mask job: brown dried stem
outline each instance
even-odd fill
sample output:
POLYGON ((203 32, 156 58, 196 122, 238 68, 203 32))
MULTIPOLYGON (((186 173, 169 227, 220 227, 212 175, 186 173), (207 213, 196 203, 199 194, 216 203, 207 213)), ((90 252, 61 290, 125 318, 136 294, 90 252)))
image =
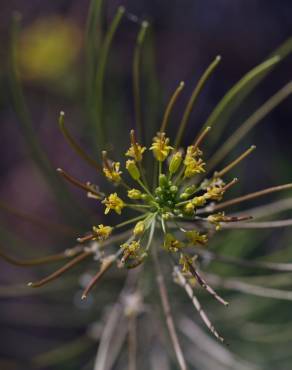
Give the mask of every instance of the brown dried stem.
POLYGON ((201 305, 196 296, 195 296, 192 288, 177 266, 174 267, 174 272, 177 277, 180 284, 184 289, 191 300, 194 306, 198 312, 206 326, 211 331, 214 336, 222 342, 224 342, 224 338, 220 336, 204 311, 201 305))
POLYGON ((92 251, 85 251, 66 264, 65 265, 48 276, 36 282, 32 282, 28 283, 28 286, 35 288, 40 287, 56 279, 63 274, 72 268, 92 254, 92 251))
POLYGON ((166 321, 167 326, 170 336, 175 353, 179 366, 181 370, 187 370, 185 359, 180 345, 175 327, 173 318, 171 313, 171 309, 169 301, 168 295, 160 265, 158 258, 156 249, 152 248, 153 253, 152 254, 154 262, 156 273, 156 278, 159 290, 159 292, 166 321))
POLYGON ((245 201, 253 199, 276 192, 284 190, 291 189, 292 187, 292 183, 288 183, 288 184, 281 185, 272 187, 245 195, 240 197, 236 198, 220 203, 216 205, 207 207, 199 212, 197 213, 207 213, 223 209, 224 208, 237 204, 241 203, 245 201))
POLYGON ((94 194, 98 199, 102 199, 102 194, 98 192, 95 191, 90 185, 86 184, 85 184, 74 178, 62 169, 61 168, 57 168, 57 172, 62 176, 69 182, 76 186, 77 187, 82 189, 89 193, 94 194))
POLYGON ((61 253, 56 254, 44 257, 32 259, 22 260, 17 259, 13 257, 10 257, 0 250, 0 258, 4 259, 7 262, 14 265, 19 266, 28 267, 36 265, 40 265, 44 264, 51 263, 70 258, 81 252, 83 250, 78 246, 71 249, 69 249, 61 253))
POLYGON ((200 274, 193 266, 192 264, 188 262, 188 265, 191 273, 195 278, 201 286, 203 288, 210 294, 218 301, 225 306, 227 306, 230 304, 226 301, 215 292, 212 287, 210 287, 203 277, 200 274))

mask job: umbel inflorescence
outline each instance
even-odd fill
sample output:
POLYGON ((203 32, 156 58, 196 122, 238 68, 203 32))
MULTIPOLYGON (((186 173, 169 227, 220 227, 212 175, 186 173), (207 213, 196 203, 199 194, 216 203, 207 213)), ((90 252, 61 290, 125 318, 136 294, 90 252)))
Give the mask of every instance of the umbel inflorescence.
POLYGON ((208 241, 208 233, 198 231, 202 229, 208 230, 211 226, 218 231, 222 222, 235 222, 245 220, 250 217, 230 217, 221 212, 217 213, 209 212, 206 217, 200 216, 200 212, 204 211, 215 202, 221 201, 226 191, 237 182, 236 177, 227 183, 223 181, 223 176, 242 159, 250 153, 255 147, 251 147, 239 158, 222 170, 216 173, 209 179, 203 177, 206 164, 203 158, 203 153, 200 147, 211 127, 207 127, 194 141, 194 143, 186 148, 177 149, 171 145, 170 141, 165 132, 159 131, 153 139, 152 145, 148 148, 137 142, 134 130, 130 131, 130 147, 125 153, 125 163, 122 167, 120 162, 116 162, 109 159, 106 151, 102 151, 103 159, 103 172, 106 178, 114 184, 125 188, 127 199, 120 195, 118 190, 108 194, 96 191, 92 194, 89 190, 89 196, 98 200, 104 207, 105 216, 112 211, 121 216, 126 207, 139 212, 138 216, 116 225, 103 225, 93 226, 92 233, 78 239, 79 243, 91 240, 102 241, 108 239, 115 230, 123 226, 133 224, 130 239, 126 242, 120 245, 121 263, 127 268, 132 268, 141 264, 151 251, 152 243, 157 233, 162 235, 161 246, 165 251, 171 253, 179 262, 184 273, 190 272, 191 259, 186 250, 193 245, 206 245, 208 241), (156 162, 156 169, 153 180, 154 186, 149 186, 143 166, 143 157, 147 150, 151 151, 156 162), (186 229, 180 224, 184 222, 193 222, 193 229, 186 229), (126 182, 123 176, 128 174, 131 180, 126 182), (180 235, 176 237, 178 231, 180 235))
MULTIPOLYGON (((177 130, 174 140, 170 139, 171 135, 168 126, 173 108, 184 88, 184 82, 180 83, 170 98, 162 116, 162 123, 157 128, 151 143, 146 143, 141 131, 141 106, 139 86, 139 64, 141 57, 141 46, 148 26, 147 22, 142 22, 140 31, 138 35, 133 64, 134 95, 136 126, 129 133, 129 146, 124 148, 124 158, 113 159, 115 154, 106 150, 101 151, 99 161, 89 156, 71 135, 65 125, 64 112, 59 115, 59 126, 64 136, 74 150, 109 182, 100 187, 88 182, 81 182, 62 169, 57 170, 66 180, 83 190, 99 206, 99 213, 104 215, 103 222, 92 226, 91 231, 77 238, 78 245, 59 254, 47 257, 31 263, 38 264, 68 259, 66 264, 48 276, 36 282, 28 283, 33 287, 40 287, 57 278, 70 269, 90 257, 99 262, 99 269, 85 288, 82 296, 83 300, 104 274, 113 266, 124 270, 134 269, 138 272, 149 259, 153 263, 167 325, 178 362, 181 369, 186 369, 185 363, 170 312, 170 307, 161 267, 161 261, 167 261, 172 267, 174 281, 183 287, 204 322, 210 330, 219 340, 223 341, 203 310, 194 292, 199 285, 225 306, 229 304, 215 292, 205 279, 200 270, 200 251, 206 251, 209 239, 222 229, 235 224, 249 224, 252 214, 241 212, 235 215, 225 213, 225 209, 232 205, 285 189, 292 188, 292 184, 276 186, 232 199, 223 201, 225 195, 239 180, 230 176, 230 172, 255 150, 255 145, 249 148, 225 166, 218 169, 218 165, 248 132, 276 106, 292 93, 292 84, 289 83, 273 96, 261 107, 212 155, 205 151, 213 128, 225 108, 231 109, 242 97, 287 54, 287 47, 252 70, 230 90, 216 107, 207 121, 188 143, 185 147, 181 144, 192 109, 205 84, 220 62, 221 58, 217 56, 198 81, 183 113, 181 121, 176 124, 177 130), (116 222, 112 221, 112 214, 116 216, 116 222)), ((107 34, 108 38, 101 50, 103 61, 106 61, 108 46, 122 16, 125 12, 124 8, 120 8, 107 34)), ((16 262, 2 253, 2 257, 11 262, 16 262)), ((102 79, 104 74, 97 71, 96 75, 102 79)), ((102 94, 98 91, 98 98, 102 94)), ((103 80, 98 86, 102 86, 103 80)))

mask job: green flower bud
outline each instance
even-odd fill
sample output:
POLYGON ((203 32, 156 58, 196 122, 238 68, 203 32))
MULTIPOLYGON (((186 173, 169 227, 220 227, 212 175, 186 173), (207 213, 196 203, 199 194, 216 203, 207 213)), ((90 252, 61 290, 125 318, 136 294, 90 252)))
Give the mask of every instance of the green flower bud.
POLYGON ((161 195, 163 191, 161 187, 157 187, 155 190, 155 194, 157 195, 161 195))
POLYGON ((128 190, 128 196, 130 199, 134 199, 136 200, 141 199, 143 195, 140 190, 136 189, 130 189, 132 190, 128 190))
POLYGON ((131 176, 134 180, 139 180, 140 178, 140 172, 134 160, 127 160, 126 164, 126 168, 131 176))
POLYGON ((192 185, 184 189, 183 193, 181 193, 180 198, 181 200, 185 200, 189 198, 197 189, 197 186, 196 185, 192 185))
POLYGON ((170 188, 170 192, 173 194, 176 194, 178 190, 178 187, 174 185, 173 184, 170 188))
POLYGON ((163 174, 162 173, 159 177, 159 183, 160 187, 167 187, 168 185, 167 177, 163 174))
POLYGON ((175 174, 179 168, 181 164, 182 160, 182 156, 181 152, 177 151, 172 157, 170 161, 169 167, 169 171, 171 175, 175 174))
POLYGON ((196 191, 197 187, 196 185, 192 185, 188 187, 183 191, 189 195, 191 195, 196 191))

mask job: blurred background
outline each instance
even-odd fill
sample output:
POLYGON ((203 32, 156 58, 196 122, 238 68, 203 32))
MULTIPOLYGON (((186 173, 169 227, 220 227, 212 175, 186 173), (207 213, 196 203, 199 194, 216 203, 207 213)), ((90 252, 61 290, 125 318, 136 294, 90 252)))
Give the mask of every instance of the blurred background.
MULTIPOLYGON (((75 238, 102 219, 99 208, 82 194, 52 175, 54 168, 62 167, 79 178, 93 182, 99 182, 97 174, 68 147, 57 125, 59 111, 65 111, 67 124, 76 139, 93 155, 98 157, 99 149, 90 125, 86 99, 87 69, 85 46, 85 33, 89 2, 73 0, 43 1, 12 1, 2 1, 0 16, 0 155, 0 247, 9 255, 28 258, 61 251, 74 245, 75 238), (11 76, 14 67, 11 61, 11 31, 12 15, 21 15, 17 61, 17 66, 28 112, 23 108, 18 89, 11 76)), ((144 49, 142 80, 142 106, 145 131, 151 136, 160 122, 167 100, 181 79, 186 83, 184 94, 177 104, 171 123, 171 135, 174 139, 176 125, 194 85, 204 70, 217 54, 222 55, 222 62, 208 83, 193 111, 185 138, 186 145, 198 131, 222 96, 247 72, 266 58, 292 34, 292 1, 253 0, 219 0, 139 1, 123 1, 127 11, 113 41, 106 70, 103 112, 110 149, 122 154, 128 142, 128 132, 134 125, 131 72, 134 47, 141 21, 147 19, 151 25, 144 49)), ((109 273, 97 291, 85 304, 80 302, 80 291, 92 266, 80 268, 42 291, 26 289, 25 284, 52 271, 53 267, 32 268, 14 267, 0 260, 0 369, 92 369, 104 312, 119 294, 123 272, 109 273)), ((182 334, 184 347, 198 357, 190 361, 192 369, 241 369, 243 362, 246 369, 291 369, 292 315, 292 302, 235 293, 226 293, 232 303, 227 312, 202 293, 202 302, 226 338, 234 358, 224 350, 221 364, 193 342, 192 333, 197 333, 205 344, 207 333, 199 332, 200 321, 184 294, 173 291, 179 296, 174 306, 182 326, 188 326, 181 316, 184 311, 197 325, 190 335, 182 334)), ((235 192, 243 194, 270 186, 291 182, 292 96, 268 115, 236 149, 231 158, 251 144, 257 144, 256 155, 244 162, 235 172, 241 181, 235 192)), ((225 254, 251 259, 264 256, 273 261, 291 262, 292 232, 286 228, 273 230, 246 230, 222 232, 211 247, 225 254)), ((292 79, 292 55, 278 65, 248 98, 228 123, 221 137, 216 138, 218 145, 261 104, 292 79)), ((213 263, 207 269, 224 276, 240 276, 247 281, 288 289, 292 288, 292 274, 275 275, 246 269, 213 263)), ((151 352, 151 335, 147 334, 138 359, 140 368, 175 369, 176 364, 162 356, 160 368, 149 365, 147 351, 151 352)), ((120 2, 108 0, 104 4, 102 22, 96 30, 97 43, 113 17, 120 2)), ((254 202, 253 206, 284 197, 279 195, 254 202)), ((155 300, 149 292, 148 303, 155 300)))

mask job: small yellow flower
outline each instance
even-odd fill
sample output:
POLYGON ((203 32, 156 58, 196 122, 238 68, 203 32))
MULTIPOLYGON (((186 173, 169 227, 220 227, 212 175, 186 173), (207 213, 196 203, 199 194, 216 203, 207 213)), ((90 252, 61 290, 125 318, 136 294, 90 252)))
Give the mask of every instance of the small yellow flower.
POLYGON ((123 255, 122 262, 124 263, 128 258, 132 258, 133 259, 138 257, 139 256, 139 252, 141 248, 140 242, 134 240, 133 242, 127 243, 122 244, 120 247, 123 251, 123 255))
POLYGON ((127 160, 126 163, 126 167, 129 173, 134 180, 139 180, 140 176, 140 172, 134 160, 127 160))
POLYGON ((197 231, 196 230, 192 230, 190 231, 186 231, 185 234, 188 240, 194 245, 199 244, 204 245, 208 242, 208 238, 206 234, 201 234, 197 231))
POLYGON ((134 235, 137 236, 138 236, 144 233, 145 229, 145 225, 144 221, 139 221, 135 226, 133 232, 134 235))
POLYGON ((112 162, 109 164, 108 162, 107 166, 105 166, 103 167, 103 171, 105 175, 110 181, 115 182, 117 183, 121 181, 121 176, 119 176, 123 173, 120 171, 119 172, 120 166, 120 162, 112 162))
POLYGON ((190 214, 192 214, 194 212, 195 208, 195 207, 191 201, 186 204, 184 209, 185 213, 190 214))
POLYGON ((136 189, 132 188, 134 189, 128 190, 128 197, 131 199, 137 200, 141 199, 142 195, 142 192, 140 190, 136 189))
POLYGON ((106 208, 105 210, 105 214, 107 214, 111 211, 109 210, 114 210, 116 213, 120 215, 122 210, 125 206, 125 204, 122 199, 118 197, 117 193, 112 193, 114 194, 111 194, 101 202, 104 204, 105 204, 106 208))
POLYGON ((131 157, 137 162, 141 162, 143 158, 143 153, 145 152, 146 148, 147 147, 142 147, 141 145, 136 142, 136 139, 134 130, 131 130, 130 134, 131 144, 130 148, 128 150, 125 154, 126 156, 131 157))
POLYGON ((93 232, 95 236, 94 240, 95 239, 102 240, 105 240, 111 235, 113 228, 109 226, 105 226, 102 224, 101 224, 96 227, 97 226, 93 226, 93 232))
POLYGON ((205 164, 202 159, 199 158, 199 159, 192 158, 192 159, 188 161, 188 164, 185 169, 184 176, 185 178, 189 178, 197 174, 199 174, 206 171, 204 169, 205 164))
POLYGON ((159 132, 158 131, 157 136, 154 137, 152 145, 149 150, 153 150, 154 157, 160 162, 162 162, 168 157, 169 153, 173 148, 174 147, 169 146, 169 138, 165 138, 165 133, 159 132))
POLYGON ((185 168, 184 177, 187 178, 191 177, 197 174, 205 172, 204 168, 205 164, 201 158, 200 159, 200 155, 203 153, 197 148, 192 147, 194 146, 189 146, 187 149, 187 153, 184 162, 185 168))
POLYGON ((221 229, 221 222, 224 222, 225 217, 225 213, 223 212, 218 212, 220 213, 209 215, 207 218, 208 222, 214 224, 217 231, 221 229))
POLYGON ((204 195, 200 196, 198 196, 193 198, 191 201, 194 206, 195 207, 199 207, 203 206, 206 202, 206 199, 204 195))
POLYGON ((193 258, 185 255, 183 254, 180 255, 179 263, 182 267, 182 271, 183 273, 187 273, 190 272, 190 265, 194 264, 193 263, 193 258))
POLYGON ((131 144, 130 148, 128 150, 125 154, 126 156, 131 157, 137 162, 141 162, 143 158, 143 153, 145 152, 146 148, 147 147, 143 147, 137 143, 135 145, 131 144))
POLYGON ((210 199, 219 201, 223 199, 222 198, 224 194, 224 189, 220 186, 213 186, 208 188, 206 193, 204 195, 206 199, 210 199))
POLYGON ((163 246, 167 251, 172 252, 176 252, 183 247, 183 244, 172 235, 173 234, 167 233, 164 238, 164 241, 163 246))

